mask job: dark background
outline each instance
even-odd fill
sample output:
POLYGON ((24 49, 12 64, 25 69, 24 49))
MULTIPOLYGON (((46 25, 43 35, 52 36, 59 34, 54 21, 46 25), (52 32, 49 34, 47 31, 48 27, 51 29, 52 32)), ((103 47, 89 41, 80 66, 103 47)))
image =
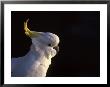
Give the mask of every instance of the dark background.
POLYGON ((52 63, 48 70, 47 76, 54 77, 93 77, 100 76, 100 12, 98 11, 53 11, 33 11, 25 12, 27 11, 12 11, 11 14, 11 40, 11 57, 18 57, 26 55, 29 50, 31 43, 31 39, 24 34, 24 28, 23 30, 24 22, 25 20, 29 18, 30 19, 28 25, 29 29, 32 30, 43 32, 50 32, 54 33, 58 35, 60 39, 60 45, 59 43, 60 50, 58 54, 52 59, 52 63))

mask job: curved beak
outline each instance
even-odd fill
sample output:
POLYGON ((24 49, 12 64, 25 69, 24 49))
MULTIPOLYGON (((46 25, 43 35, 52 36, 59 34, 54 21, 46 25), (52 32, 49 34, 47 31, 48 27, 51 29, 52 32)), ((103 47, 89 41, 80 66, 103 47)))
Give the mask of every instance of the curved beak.
POLYGON ((52 48, 55 49, 58 53, 59 51, 59 46, 56 46, 52 48))

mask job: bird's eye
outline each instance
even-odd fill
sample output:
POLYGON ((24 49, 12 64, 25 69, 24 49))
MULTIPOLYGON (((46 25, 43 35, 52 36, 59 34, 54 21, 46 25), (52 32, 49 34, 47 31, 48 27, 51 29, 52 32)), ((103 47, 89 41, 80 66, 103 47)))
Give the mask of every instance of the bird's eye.
POLYGON ((52 44, 48 44, 48 46, 52 46, 52 44))

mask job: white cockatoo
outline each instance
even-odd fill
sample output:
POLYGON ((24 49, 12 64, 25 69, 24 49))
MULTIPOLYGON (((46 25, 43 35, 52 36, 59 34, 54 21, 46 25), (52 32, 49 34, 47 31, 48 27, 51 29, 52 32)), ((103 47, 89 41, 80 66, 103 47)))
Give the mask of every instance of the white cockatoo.
POLYGON ((24 22, 24 26, 25 34, 31 38, 32 40, 32 44, 30 48, 30 50, 25 56, 17 58, 12 58, 11 61, 11 76, 14 77, 46 77, 46 74, 50 64, 51 64, 51 58, 55 56, 57 54, 57 50, 55 49, 58 49, 59 39, 60 38, 56 35, 52 33, 48 32, 42 32, 30 31, 27 26, 28 20, 29 20, 29 19, 24 22))

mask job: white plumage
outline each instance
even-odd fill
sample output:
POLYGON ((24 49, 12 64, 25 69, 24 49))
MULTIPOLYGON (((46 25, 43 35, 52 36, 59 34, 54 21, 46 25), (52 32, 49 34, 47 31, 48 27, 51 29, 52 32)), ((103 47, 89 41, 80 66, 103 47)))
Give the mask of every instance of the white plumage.
POLYGON ((55 56, 57 53, 57 52, 54 48, 58 47, 59 41, 59 37, 56 35, 52 33, 48 32, 42 32, 30 31, 27 27, 27 25, 28 19, 25 23, 24 21, 24 26, 25 34, 31 38, 32 40, 32 44, 30 48, 30 50, 25 56, 17 58, 12 58, 11 63, 11 76, 14 77, 26 77, 24 76, 28 77, 26 76, 33 77, 45 77, 50 64, 51 64, 51 58, 55 56))

